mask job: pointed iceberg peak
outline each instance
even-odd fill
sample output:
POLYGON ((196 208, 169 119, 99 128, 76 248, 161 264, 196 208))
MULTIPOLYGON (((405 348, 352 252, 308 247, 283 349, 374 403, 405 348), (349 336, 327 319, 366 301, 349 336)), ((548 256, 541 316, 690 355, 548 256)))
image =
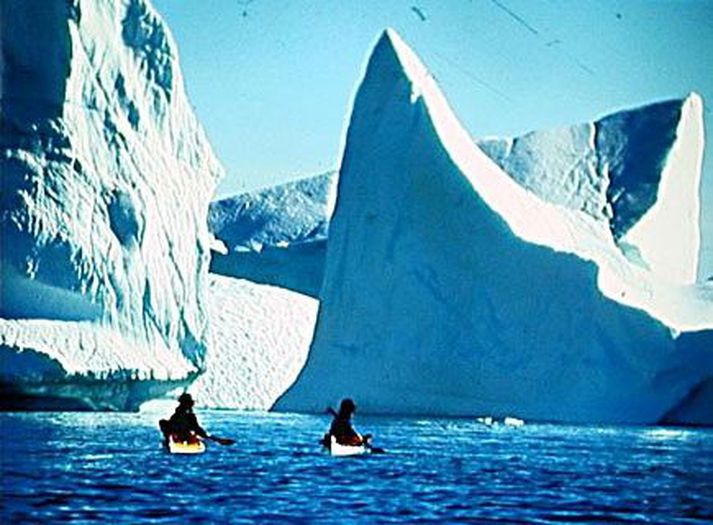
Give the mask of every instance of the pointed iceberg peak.
POLYGON ((685 99, 685 106, 696 112, 702 111, 703 107, 703 101, 701 95, 694 91, 691 91, 685 99))
MULTIPOLYGON (((388 28, 383 31, 370 56, 364 77, 359 88, 354 107, 361 106, 362 110, 370 105, 374 111, 379 112, 388 101, 407 100, 412 105, 421 101, 432 122, 437 134, 441 136, 447 149, 472 149, 472 139, 459 122, 433 76, 414 51, 408 46, 394 29, 388 28)), ((352 111, 352 125, 361 120, 360 112, 352 111)), ((481 157, 481 152, 476 149, 476 156, 481 157)))
POLYGON ((385 80, 398 84, 403 81, 407 82, 403 90, 398 92, 408 96, 409 102, 414 103, 427 92, 439 92, 432 75, 416 54, 402 39, 394 29, 388 28, 382 32, 369 58, 362 86, 376 86, 379 90, 383 89, 385 80))
POLYGON ((428 78, 430 74, 428 70, 418 57, 402 39, 398 33, 392 28, 386 28, 382 34, 373 54, 374 57, 378 55, 380 49, 387 49, 399 63, 405 75, 415 84, 419 84, 422 79, 428 78))
POLYGON ((383 32, 380 38, 382 40, 386 40, 394 46, 396 46, 400 41, 403 45, 403 41, 397 31, 393 28, 387 27, 383 32))

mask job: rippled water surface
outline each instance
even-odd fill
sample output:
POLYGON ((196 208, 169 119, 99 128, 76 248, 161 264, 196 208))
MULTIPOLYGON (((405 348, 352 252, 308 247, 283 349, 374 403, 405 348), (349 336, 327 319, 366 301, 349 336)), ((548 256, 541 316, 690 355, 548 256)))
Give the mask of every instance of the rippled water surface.
POLYGON ((705 523, 713 521, 713 431, 692 429, 581 427, 538 425, 488 427, 471 420, 357 418, 358 429, 375 434, 375 444, 386 448, 388 454, 354 458, 332 458, 320 452, 317 441, 330 421, 326 417, 225 412, 205 412, 198 415, 209 432, 237 439, 236 446, 210 445, 207 453, 197 456, 172 456, 161 450, 155 414, 64 413, 60 414, 0 414, 2 469, 1 476, 0 523, 107 522, 121 523, 370 522, 599 522, 705 523))

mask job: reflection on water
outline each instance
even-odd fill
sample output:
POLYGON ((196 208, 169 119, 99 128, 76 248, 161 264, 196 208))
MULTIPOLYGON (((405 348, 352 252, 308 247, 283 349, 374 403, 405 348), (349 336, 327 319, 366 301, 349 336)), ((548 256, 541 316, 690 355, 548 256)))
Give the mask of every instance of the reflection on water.
POLYGON ((181 457, 165 454, 160 445, 156 413, 122 414, 92 413, 0 414, 2 461, 0 523, 75 521, 79 522, 158 523, 266 521, 312 521, 342 523, 352 521, 410 522, 415 521, 492 520, 534 522, 571 521, 638 521, 701 523, 713 521, 713 430, 655 428, 574 427, 550 425, 483 425, 474 420, 372 418, 362 417, 355 422, 360 429, 375 434, 375 444, 388 449, 385 455, 355 458, 331 458, 321 453, 317 443, 329 421, 327 417, 213 411, 201 415, 202 424, 215 434, 237 439, 237 445, 226 447, 211 443, 207 454, 181 457))

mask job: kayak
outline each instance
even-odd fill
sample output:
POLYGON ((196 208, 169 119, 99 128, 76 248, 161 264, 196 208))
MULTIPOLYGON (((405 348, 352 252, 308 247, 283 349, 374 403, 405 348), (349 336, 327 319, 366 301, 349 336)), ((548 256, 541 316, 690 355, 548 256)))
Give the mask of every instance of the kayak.
POLYGON ((174 435, 170 435, 167 443, 168 451, 173 454, 199 454, 206 451, 206 446, 204 442, 196 436, 192 436, 188 441, 179 441, 174 435))
POLYGON ((386 451, 380 448, 372 446, 369 437, 368 437, 362 445, 344 445, 337 442, 335 437, 327 434, 324 437, 321 442, 328 453, 332 456, 338 457, 355 456, 369 454, 382 454, 386 451))
POLYGON ((337 443, 335 436, 330 436, 330 441, 327 448, 331 456, 353 456, 367 454, 371 452, 371 448, 364 444, 360 445, 344 445, 337 443))

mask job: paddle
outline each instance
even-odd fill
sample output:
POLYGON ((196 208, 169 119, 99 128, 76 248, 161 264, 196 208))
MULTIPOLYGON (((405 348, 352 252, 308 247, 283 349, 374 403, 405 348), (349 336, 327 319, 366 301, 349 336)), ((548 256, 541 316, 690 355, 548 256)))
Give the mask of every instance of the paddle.
POLYGON ((385 449, 378 447, 374 447, 372 444, 372 434, 367 434, 363 436, 363 445, 369 449, 371 454, 385 454, 385 449))
POLYGON ((214 436, 206 435, 205 438, 206 439, 213 441, 225 446, 233 445, 236 441, 233 439, 226 438, 222 438, 214 436))

